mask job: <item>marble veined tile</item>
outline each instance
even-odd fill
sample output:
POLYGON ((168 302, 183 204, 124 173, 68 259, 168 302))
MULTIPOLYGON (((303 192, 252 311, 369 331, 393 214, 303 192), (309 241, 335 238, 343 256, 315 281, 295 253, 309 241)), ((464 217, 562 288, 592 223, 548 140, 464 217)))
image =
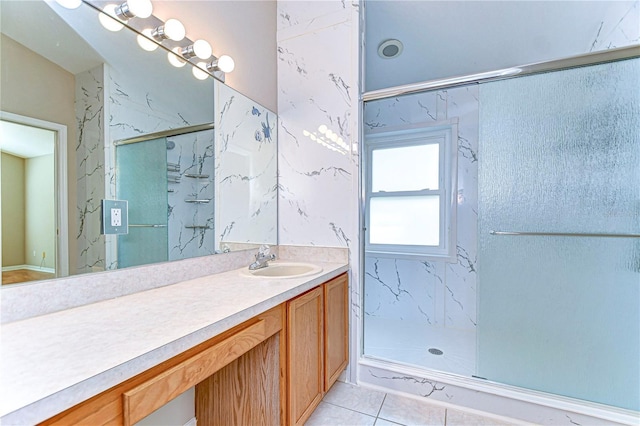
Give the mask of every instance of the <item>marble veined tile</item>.
POLYGON ((277 117, 274 113, 221 83, 216 83, 217 94, 216 100, 215 182, 217 206, 216 211, 216 248, 220 250, 225 243, 277 243, 277 186, 276 182, 277 170, 277 158, 276 147, 278 139, 277 117))
POLYGON ((357 133, 351 108, 357 102, 356 85, 351 80, 351 65, 349 61, 327 61, 328 56, 350 58, 351 46, 344 41, 351 38, 351 27, 349 21, 278 43, 279 76, 279 236, 281 244, 297 244, 347 247, 352 245, 355 222, 356 197, 353 182, 358 180, 357 163, 354 158, 351 144, 357 133))
POLYGON ((100 229, 101 199, 105 198, 105 171, 106 167, 104 154, 105 138, 105 120, 106 116, 104 100, 105 72, 105 67, 101 65, 90 70, 75 75, 77 138, 75 142, 77 179, 76 183, 77 197, 76 213, 77 217, 77 228, 74 233, 77 241, 76 265, 71 267, 70 273, 74 274, 101 271, 106 268, 106 257, 104 241, 104 236, 100 235, 100 229))
POLYGON ((320 17, 344 10, 348 7, 347 2, 338 0, 327 0, 323 1, 279 1, 277 5, 277 13, 278 17, 277 28, 279 32, 290 27, 294 27, 299 25, 303 27, 309 25, 313 21, 320 17))

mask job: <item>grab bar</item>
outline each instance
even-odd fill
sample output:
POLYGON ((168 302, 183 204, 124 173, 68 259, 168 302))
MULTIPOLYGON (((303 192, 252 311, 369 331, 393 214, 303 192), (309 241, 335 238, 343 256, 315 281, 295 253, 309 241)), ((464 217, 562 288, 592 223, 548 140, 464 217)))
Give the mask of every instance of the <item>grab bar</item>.
POLYGON ((127 226, 131 227, 148 228, 164 228, 168 226, 164 224, 130 224, 127 226))
POLYGON ((620 234, 598 233, 567 233, 545 232, 526 232, 504 231, 489 231, 490 235, 503 236, 556 236, 579 237, 600 237, 623 238, 640 238, 640 234, 620 234))

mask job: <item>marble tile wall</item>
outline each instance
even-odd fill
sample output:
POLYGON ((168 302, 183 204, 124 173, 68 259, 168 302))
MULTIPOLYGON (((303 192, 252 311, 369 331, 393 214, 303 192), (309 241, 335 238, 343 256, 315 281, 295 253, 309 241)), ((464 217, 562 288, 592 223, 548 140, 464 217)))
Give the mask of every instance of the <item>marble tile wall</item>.
MULTIPOLYGON (((359 172, 358 141, 358 104, 359 82, 358 77, 359 1, 278 1, 277 11, 278 96, 279 133, 278 144, 278 179, 279 195, 278 232, 280 245, 315 245, 348 248, 351 268, 352 331, 352 366, 356 363, 358 350, 356 345, 360 312, 360 301, 358 281, 359 245, 358 190, 359 172)), ((353 373, 350 380, 356 381, 353 373)))
POLYGON ((214 129, 197 132, 167 138, 168 190, 168 238, 169 248, 168 252, 169 260, 175 260, 207 255, 215 254, 214 191, 214 129), (178 167, 169 167, 174 164, 178 167))
MULTIPOLYGON (((116 236, 100 236, 100 199, 117 199, 115 183, 115 161, 116 151, 113 142, 121 139, 213 121, 213 83, 201 84, 202 99, 195 100, 181 93, 179 85, 169 85, 164 87, 161 94, 156 83, 150 90, 145 82, 145 76, 136 76, 113 68, 106 64, 76 76, 76 110, 79 138, 77 147, 78 189, 77 269, 71 273, 85 273, 117 268, 116 236)), ((175 242, 181 238, 178 227, 172 227, 179 233, 170 235, 170 241, 175 242)), ((181 254, 176 256, 174 251, 175 258, 183 258, 186 253, 183 246, 181 254)))
POLYGON ((365 138, 368 131, 414 124, 426 124, 442 122, 449 119, 458 118, 458 185, 456 262, 413 260, 365 256, 364 292, 365 328, 367 316, 397 320, 418 322, 425 325, 474 330, 476 325, 476 313, 477 201, 478 105, 478 86, 465 87, 380 100, 367 103, 364 110, 364 130, 365 138))
POLYGON ((216 218, 215 247, 222 252, 238 243, 258 243, 277 244, 277 153, 278 134, 276 114, 218 81, 216 85, 215 146, 215 170, 216 218))
POLYGON ((606 16, 604 16, 599 26, 596 34, 590 45, 589 52, 595 51, 604 50, 627 46, 640 43, 640 0, 633 2, 617 2, 611 5, 606 16))
POLYGON ((105 160, 104 156, 105 136, 105 128, 107 121, 107 114, 105 106, 105 95, 106 67, 102 65, 90 70, 75 75, 76 89, 76 100, 75 104, 78 129, 77 133, 78 137, 75 147, 76 152, 77 186, 77 230, 70 230, 71 236, 77 239, 76 265, 70 267, 70 274, 84 273, 105 270, 106 266, 105 239, 100 233, 101 199, 105 198, 105 160))

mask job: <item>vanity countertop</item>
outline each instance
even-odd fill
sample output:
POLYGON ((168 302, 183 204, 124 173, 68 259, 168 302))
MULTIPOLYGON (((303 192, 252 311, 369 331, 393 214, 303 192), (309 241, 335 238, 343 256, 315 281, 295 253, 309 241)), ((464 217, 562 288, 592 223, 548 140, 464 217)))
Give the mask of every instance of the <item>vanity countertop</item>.
POLYGON ((233 270, 108 300, 2 325, 0 357, 0 421, 4 424, 32 424, 42 421, 146 370, 294 297, 348 270, 347 263, 313 262, 323 267, 322 272, 307 277, 280 279, 269 279, 241 276, 239 270, 233 270))

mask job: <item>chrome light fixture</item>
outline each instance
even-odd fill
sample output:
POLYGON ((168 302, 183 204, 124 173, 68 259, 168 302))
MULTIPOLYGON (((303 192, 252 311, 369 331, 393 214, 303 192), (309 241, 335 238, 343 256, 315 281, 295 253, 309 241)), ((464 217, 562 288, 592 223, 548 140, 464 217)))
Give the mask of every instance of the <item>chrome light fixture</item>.
POLYGON ((194 42, 194 43, 188 46, 179 49, 179 54, 186 59, 190 59, 194 57, 205 60, 211 57, 212 53, 212 46, 206 41, 201 39, 194 42))
POLYGON ((186 35, 186 31, 184 26, 179 20, 171 18, 167 20, 164 24, 157 27, 151 32, 152 37, 158 42, 162 42, 163 40, 170 39, 176 41, 181 41, 186 35))
POLYGON ((151 0, 127 0, 119 6, 115 7, 114 11, 116 16, 120 19, 125 21, 134 17, 144 18, 148 18, 152 13, 153 8, 152 5, 151 0))
POLYGON ((235 67, 235 62, 229 55, 223 55, 218 58, 214 58, 214 60, 206 65, 206 69, 210 72, 220 71, 225 73, 229 73, 233 71, 235 67))

